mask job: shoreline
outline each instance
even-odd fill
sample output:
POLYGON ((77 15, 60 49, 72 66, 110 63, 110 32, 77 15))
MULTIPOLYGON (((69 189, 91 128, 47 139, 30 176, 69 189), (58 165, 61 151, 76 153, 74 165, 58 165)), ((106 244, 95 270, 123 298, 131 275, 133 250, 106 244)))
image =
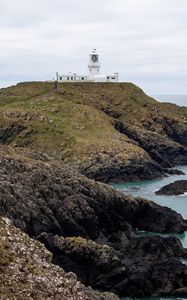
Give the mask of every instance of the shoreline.
POLYGON ((42 242, 53 255, 53 262, 62 268, 66 272, 75 272, 79 280, 86 285, 91 285, 93 289, 107 291, 116 291, 119 296, 124 294, 137 297, 155 293, 160 294, 160 288, 153 284, 155 275, 161 287, 168 282, 171 295, 175 288, 168 277, 172 270, 175 280, 185 280, 186 268, 177 257, 184 257, 186 252, 179 240, 173 237, 163 238, 159 236, 145 237, 139 238, 135 236, 136 229, 154 231, 159 233, 172 232, 178 233, 187 230, 187 225, 181 215, 172 210, 145 199, 126 195, 113 189, 107 185, 87 178, 77 173, 66 165, 53 162, 31 161, 25 162, 20 157, 16 159, 3 155, 0 160, 1 173, 0 175, 2 183, 1 192, 3 196, 0 200, 2 213, 10 216, 16 225, 31 236, 42 242), (175 260, 175 270, 170 268, 175 260), (172 257, 168 247, 174 250, 172 257), (149 276, 145 276, 148 272, 149 276))

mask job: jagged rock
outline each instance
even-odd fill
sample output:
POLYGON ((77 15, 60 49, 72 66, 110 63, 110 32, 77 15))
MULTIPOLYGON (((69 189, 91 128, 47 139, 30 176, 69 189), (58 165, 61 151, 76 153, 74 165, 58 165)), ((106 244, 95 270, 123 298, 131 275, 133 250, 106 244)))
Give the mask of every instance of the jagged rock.
POLYGON ((101 238, 106 241, 115 237, 119 239, 122 237, 121 232, 125 234, 128 239, 132 237, 135 229, 159 232, 183 232, 187 227, 186 223, 180 215, 168 208, 160 206, 150 201, 144 199, 131 197, 113 189, 110 187, 101 183, 97 183, 77 173, 66 165, 53 162, 30 161, 25 162, 7 157, 0 157, 0 178, 1 182, 0 191, 0 212, 8 216, 13 219, 16 225, 30 234, 36 236, 43 232, 49 232, 65 236, 80 236, 93 239, 101 238))
POLYGON ((25 129, 25 128, 26 127, 21 124, 15 123, 13 124, 12 124, 8 126, 2 127, 4 126, 0 126, 0 144, 8 144, 21 132, 25 129))
MULTIPOLYGON (((140 238, 136 240, 135 235, 136 229, 152 231, 164 233, 169 232, 184 232, 187 228, 187 224, 181 215, 166 207, 161 207, 153 202, 140 198, 135 198, 113 189, 106 185, 84 177, 63 163, 51 160, 44 155, 40 156, 28 151, 21 155, 8 149, 5 155, 0 155, 0 213, 12 219, 16 225, 33 237, 40 239, 53 253, 53 261, 63 267, 67 271, 74 271, 81 280, 87 284, 98 289, 115 291, 121 294, 132 296, 143 296, 157 294, 171 293, 177 288, 183 288, 186 283, 186 267, 175 256, 183 256, 187 252, 174 240, 175 247, 171 246, 158 236, 153 239, 140 238), (167 279, 174 265, 172 279, 167 279), (168 252, 168 246, 172 249, 173 253, 168 252), (33 158, 42 158, 39 161, 33 158)), ((0 149, 0 154, 5 149, 0 149)))
POLYGON ((187 193, 187 180, 178 180, 163 187, 159 190, 155 192, 158 195, 169 195, 167 196, 174 195, 180 195, 186 193, 187 193))
POLYGON ((185 286, 184 288, 180 288, 174 291, 172 295, 173 296, 178 297, 176 298, 181 297, 186 297, 187 292, 187 288, 185 286))
POLYGON ((52 255, 41 243, 31 238, 13 226, 12 222, 8 219, 0 216, 0 300, 18 300, 22 299, 27 300, 33 299, 34 300, 43 300, 47 299, 52 300, 54 299, 59 300, 112 300, 118 300, 118 297, 113 294, 107 293, 100 293, 91 289, 86 287, 78 281, 76 276, 73 272, 66 273, 63 269, 56 266, 51 263, 52 255))
POLYGON ((99 152, 101 153, 94 153, 88 157, 85 157, 78 166, 76 161, 75 164, 71 163, 71 165, 75 168, 82 174, 90 178, 104 182, 108 182, 135 181, 139 180, 152 179, 156 177, 164 176, 167 170, 151 159, 149 155, 145 152, 140 152, 135 155, 132 151, 132 157, 128 157, 124 156, 125 150, 125 146, 121 149, 115 149, 115 152, 110 149, 99 152))
MULTIPOLYGON (((156 132, 148 131, 146 129, 117 120, 115 120, 114 125, 117 130, 137 142, 139 146, 149 153, 152 159, 162 166, 168 168, 172 167, 176 164, 183 164, 187 163, 187 150, 185 146, 181 145, 178 141, 172 140, 163 132, 162 135, 156 132)), ((164 171, 167 172, 167 170, 164 171)))
POLYGON ((178 169, 173 168, 171 169, 167 169, 167 173, 170 175, 185 175, 185 174, 182 170, 178 170, 178 169))
MULTIPOLYGON (((110 291, 114 291, 121 295, 125 295, 131 297, 143 297, 153 295, 164 295, 173 293, 181 287, 185 287, 187 280, 187 267, 180 262, 176 257, 183 256, 184 250, 180 242, 175 238, 164 238, 157 236, 153 237, 133 238, 126 247, 122 248, 118 251, 109 246, 104 245, 100 245, 92 241, 77 237, 66 238, 44 234, 39 237, 54 254, 53 258, 53 262, 61 266, 67 271, 73 270, 84 283, 90 285, 95 288, 110 291)), ((183 295, 187 296, 184 288, 183 295)))

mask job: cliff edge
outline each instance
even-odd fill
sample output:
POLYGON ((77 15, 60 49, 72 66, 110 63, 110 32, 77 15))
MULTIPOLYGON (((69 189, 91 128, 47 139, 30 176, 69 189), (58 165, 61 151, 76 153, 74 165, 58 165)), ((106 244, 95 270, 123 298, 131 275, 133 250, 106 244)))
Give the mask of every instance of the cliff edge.
POLYGON ((139 88, 131 83, 59 83, 56 89, 53 83, 45 82, 26 82, 4 89, 0 89, 0 143, 11 145, 18 148, 23 147, 41 151, 56 159, 60 159, 69 164, 75 169, 87 176, 104 182, 121 180, 122 181, 149 179, 161 176, 170 170, 167 169, 177 164, 187 164, 187 109, 174 105, 160 103, 149 97, 139 88))

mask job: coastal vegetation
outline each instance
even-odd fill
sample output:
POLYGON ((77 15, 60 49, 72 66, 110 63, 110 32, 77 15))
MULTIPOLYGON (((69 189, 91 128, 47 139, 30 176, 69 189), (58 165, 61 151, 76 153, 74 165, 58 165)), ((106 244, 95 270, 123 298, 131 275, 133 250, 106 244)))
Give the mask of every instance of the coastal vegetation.
POLYGON ((53 82, 26 82, 0 90, 0 247, 0 271, 2 299, 19 299, 20 294, 23 299, 62 299, 116 300, 123 296, 133 297, 160 296, 187 296, 187 267, 181 260, 187 258, 187 251, 176 237, 164 238, 158 235, 137 238, 137 231, 147 231, 160 234, 175 233, 184 233, 187 229, 187 222, 181 215, 167 207, 163 207, 149 200, 125 194, 101 182, 126 181, 157 177, 180 172, 170 168, 176 164, 187 164, 187 141, 186 108, 181 108, 175 105, 162 104, 147 96, 142 90, 131 83, 66 83, 55 86, 53 82))
POLYGON ((57 87, 51 82, 26 82, 0 90, 0 142, 19 148, 27 148, 42 152, 56 159, 63 160, 88 177, 103 181, 134 180, 158 177, 166 173, 166 168, 170 168, 175 164, 183 164, 187 162, 187 156, 186 147, 187 143, 186 108, 182 108, 172 104, 166 104, 160 103, 149 97, 139 88, 131 83, 59 83, 57 87))

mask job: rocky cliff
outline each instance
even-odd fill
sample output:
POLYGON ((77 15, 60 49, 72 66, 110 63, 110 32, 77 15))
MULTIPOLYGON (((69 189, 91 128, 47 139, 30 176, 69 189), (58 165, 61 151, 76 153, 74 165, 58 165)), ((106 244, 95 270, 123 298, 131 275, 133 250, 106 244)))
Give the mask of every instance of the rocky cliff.
POLYGON ((0 155, 0 178, 1 182, 0 191, 1 195, 0 202, 0 212, 13 219, 16 225, 31 235, 36 236, 43 232, 49 232, 66 236, 80 236, 96 240, 101 235, 103 239, 108 238, 110 234, 117 233, 121 231, 131 234, 135 229, 153 231, 162 233, 177 232, 175 233, 183 232, 187 227, 186 223, 179 214, 166 207, 161 207, 153 202, 140 198, 134 198, 117 191, 106 185, 89 179, 75 171, 64 163, 50 159, 44 155, 38 156, 33 152, 22 152, 22 156, 10 148, 8 153, 7 147, 0 147, 0 154, 6 150, 6 155, 0 155))
POLYGON ((114 292, 119 295, 138 297, 161 295, 174 295, 187 297, 187 267, 180 261, 187 256, 187 252, 176 238, 163 238, 159 236, 136 238, 136 230, 145 230, 160 233, 180 233, 187 230, 187 223, 180 214, 142 198, 134 198, 113 189, 105 184, 96 181, 136 180, 161 176, 169 172, 178 172, 169 168, 175 165, 187 163, 187 110, 173 105, 161 104, 144 94, 142 90, 130 83, 109 84, 99 83, 71 83, 55 85, 47 82, 29 82, 0 90, 0 216, 1 239, 0 246, 0 268, 2 299, 29 299, 61 299, 118 299, 115 295, 96 292, 86 286, 105 292, 114 292), (76 276, 70 273, 72 270, 85 286, 78 282, 76 276), (47 247, 48 251, 38 242, 42 242, 47 247))
POLYGON ((161 233, 172 232, 184 232, 187 228, 187 223, 179 214, 166 207, 162 207, 150 201, 144 199, 131 197, 115 190, 104 184, 91 180, 76 172, 64 163, 50 159, 45 155, 26 150, 21 151, 23 155, 9 147, 0 147, 0 213, 11 219, 15 225, 36 239, 40 240, 53 254, 52 262, 62 267, 66 272, 73 271, 84 284, 103 291, 109 291, 128 296, 170 295, 176 293, 186 296, 187 268, 178 258, 187 256, 186 251, 177 239, 165 239, 157 236, 152 238, 135 238, 136 230, 147 230, 161 233))
POLYGON ((21 299, 28 300, 32 299, 37 300, 52 299, 61 300, 117 300, 117 296, 107 293, 100 293, 84 286, 84 285, 77 281, 77 278, 75 274, 71 272, 68 273, 63 271, 63 269, 56 266, 51 263, 52 259, 52 255, 42 244, 37 241, 32 239, 21 231, 13 226, 12 222, 8 219, 4 217, 0 217, 0 295, 0 299, 3 300, 19 300, 21 299))
POLYGON ((88 177, 103 181, 135 180, 158 177, 164 175, 173 165, 187 163, 187 109, 174 105, 162 104, 147 96, 141 89, 130 83, 66 83, 58 84, 57 90, 53 83, 41 82, 31 82, 29 83, 21 83, 15 86, 0 90, 0 144, 8 144, 20 148, 24 147, 37 150, 41 150, 53 158, 63 160, 88 177))

